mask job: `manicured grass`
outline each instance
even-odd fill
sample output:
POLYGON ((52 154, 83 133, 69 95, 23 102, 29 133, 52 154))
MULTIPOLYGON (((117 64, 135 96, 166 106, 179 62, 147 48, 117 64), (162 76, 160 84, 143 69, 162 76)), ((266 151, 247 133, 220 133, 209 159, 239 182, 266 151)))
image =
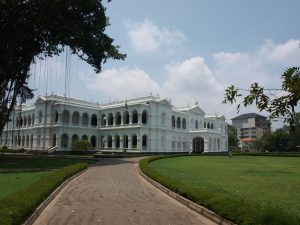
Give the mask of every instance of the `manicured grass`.
POLYGON ((231 158, 227 156, 184 156, 178 157, 167 158, 151 161, 148 166, 144 165, 146 174, 152 177, 173 190, 215 211, 224 217, 229 219, 239 224, 300 224, 300 157, 292 157, 235 156, 231 158))
POLYGON ((42 172, 26 172, 0 173, 0 199, 5 196, 10 194, 21 190, 29 186, 37 180, 42 177, 50 173, 45 171, 44 171, 42 172))

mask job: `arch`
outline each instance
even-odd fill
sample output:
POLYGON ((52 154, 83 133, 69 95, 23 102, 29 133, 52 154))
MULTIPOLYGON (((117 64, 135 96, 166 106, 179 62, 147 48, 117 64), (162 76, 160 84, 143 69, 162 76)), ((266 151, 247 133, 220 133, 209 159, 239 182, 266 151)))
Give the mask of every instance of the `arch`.
POLYGON ((29 135, 26 135, 26 146, 29 147, 29 135))
POLYGON ((75 142, 79 140, 79 138, 77 134, 73 134, 71 144, 72 148, 73 146, 75 143, 75 142))
POLYGON ((135 148, 136 150, 137 146, 137 135, 133 134, 132 137, 132 148, 135 148))
POLYGON ((19 119, 19 126, 23 126, 23 120, 21 116, 19 119))
POLYGON ((178 129, 181 128, 181 118, 179 117, 177 117, 177 127, 178 129))
POLYGON ((105 147, 105 138, 103 134, 100 138, 100 147, 104 149, 105 147))
POLYGON ((128 148, 128 137, 129 136, 125 135, 123 137, 123 148, 126 149, 128 148))
POLYGON ((30 142, 30 147, 33 147, 33 135, 31 133, 30 142))
POLYGON ((164 127, 166 126, 166 115, 164 111, 162 114, 161 112, 161 126, 164 127))
POLYGON ((148 139, 147 141, 147 135, 143 135, 142 138, 142 148, 145 149, 147 148, 148 142, 147 144, 148 139))
POLYGON ((186 119, 184 117, 182 120, 182 128, 185 129, 186 129, 186 119))
POLYGON ((94 114, 92 114, 91 119, 91 126, 96 127, 97 125, 97 116, 94 114))
POLYGON ((82 135, 82 138, 80 139, 85 140, 87 141, 88 140, 88 136, 86 135, 82 135))
POLYGON ((204 120, 204 128, 206 128, 206 122, 204 120))
POLYGON ((129 112, 128 111, 124 111, 123 116, 123 124, 129 124, 129 112))
POLYGON ((173 114, 172 119, 172 128, 175 128, 176 126, 175 116, 173 114))
POLYGON ((64 133, 61 137, 61 147, 66 148, 68 147, 68 134, 64 133))
POLYGON ((68 110, 64 110, 62 114, 62 124, 67 125, 69 124, 70 118, 70 114, 68 110))
POLYGON ((195 137, 195 139, 194 137, 192 141, 193 145, 193 152, 198 153, 202 153, 204 150, 204 139, 201 137, 195 137))
POLYGON ((54 116, 54 122, 57 123, 59 119, 59 115, 57 110, 56 109, 54 116))
POLYGON ((195 129, 198 129, 199 127, 199 125, 198 120, 195 120, 195 129))
POLYGON ((31 123, 31 116, 29 114, 27 118, 28 122, 27 120, 27 125, 29 126, 33 125, 31 123))
POLYGON ((55 147, 56 145, 56 134, 53 134, 52 137, 52 147, 55 147))
POLYGON ((79 120, 80 116, 79 114, 76 110, 74 113, 73 111, 72 120, 72 125, 77 126, 79 125, 79 122, 80 118, 79 120))
POLYGON ((207 126, 207 128, 210 129, 210 123, 208 121, 207 126))
POLYGON ((101 117, 101 126, 104 127, 106 126, 106 121, 107 119, 105 114, 102 114, 101 117))
POLYGON ((121 136, 117 135, 115 137, 115 148, 118 148, 116 149, 120 148, 120 137, 121 136))
POLYGON ((142 122, 143 124, 147 124, 148 114, 148 113, 145 109, 142 113, 142 122))
POLYGON ((138 113, 135 109, 132 113, 132 122, 133 124, 137 124, 138 122, 138 113))
POLYGON ((91 144, 93 148, 96 148, 97 142, 97 140, 95 135, 92 135, 91 138, 91 144))
POLYGON ((89 123, 89 115, 87 113, 83 113, 82 118, 82 126, 87 127, 89 123))
POLYGON ((119 112, 116 113, 116 119, 115 117, 116 121, 115 120, 116 124, 117 125, 121 125, 121 113, 119 112))
POLYGON ((41 123, 42 123, 42 117, 43 115, 42 111, 39 111, 39 117, 38 122, 41 123))
POLYGON ((108 148, 112 148, 112 137, 110 134, 107 138, 108 144, 108 148))
POLYGON ((114 121, 114 118, 112 113, 109 113, 108 118, 108 125, 111 125, 109 126, 113 125, 114 121))
POLYGON ((25 146, 25 135, 23 135, 22 138, 22 146, 25 146))
POLYGON ((24 126, 27 126, 27 118, 25 114, 24 119, 24 126))

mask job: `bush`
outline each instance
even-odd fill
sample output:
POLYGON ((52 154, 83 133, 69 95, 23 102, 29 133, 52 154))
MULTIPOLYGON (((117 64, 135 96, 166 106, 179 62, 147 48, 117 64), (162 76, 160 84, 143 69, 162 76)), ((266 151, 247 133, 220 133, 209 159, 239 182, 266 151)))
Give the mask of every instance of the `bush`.
POLYGON ((72 150, 77 151, 89 151, 93 149, 93 147, 89 141, 85 140, 79 140, 75 142, 72 146, 72 150))
POLYGON ((65 180, 78 172, 87 168, 87 163, 78 163, 55 171, 39 179, 31 185, 25 189, 21 191, 13 193, 4 197, 0 199, 0 204, 1 208, 0 213, 0 225, 8 225, 21 224, 33 213, 36 208, 41 203, 65 180))
POLYGON ((300 218, 292 215, 288 212, 268 204, 259 204, 249 199, 246 200, 232 195, 226 195, 223 193, 217 193, 210 190, 194 186, 188 183, 185 183, 180 180, 177 180, 158 171, 151 167, 151 162, 170 156, 155 156, 143 159, 139 161, 139 166, 143 173, 175 192, 205 207, 214 211, 221 216, 238 224, 245 225, 251 224, 262 225, 281 225, 286 224, 290 225, 299 224, 300 218))

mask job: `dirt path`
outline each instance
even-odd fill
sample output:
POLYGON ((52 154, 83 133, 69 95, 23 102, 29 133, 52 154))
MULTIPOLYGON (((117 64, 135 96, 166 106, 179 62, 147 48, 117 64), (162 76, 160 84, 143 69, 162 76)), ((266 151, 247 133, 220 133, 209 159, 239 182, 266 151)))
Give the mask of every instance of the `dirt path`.
POLYGON ((137 168, 138 159, 101 159, 101 166, 89 168, 86 172, 69 183, 46 208, 35 222, 34 225, 43 225, 47 224, 60 225, 69 225, 73 224, 84 225, 92 224, 107 225, 171 225, 216 224, 204 217, 199 215, 188 208, 154 187, 138 175, 137 168))

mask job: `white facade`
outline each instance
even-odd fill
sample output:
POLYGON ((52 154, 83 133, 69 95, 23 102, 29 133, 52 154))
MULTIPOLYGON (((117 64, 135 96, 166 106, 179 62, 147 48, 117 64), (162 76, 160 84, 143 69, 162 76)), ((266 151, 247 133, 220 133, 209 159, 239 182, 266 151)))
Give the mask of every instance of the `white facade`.
POLYGON ((197 106, 182 108, 177 108, 171 105, 170 101, 157 97, 151 96, 104 104, 99 104, 77 99, 54 95, 39 98, 33 106, 27 106, 17 107, 10 117, 10 121, 6 126, 1 136, 1 146, 7 145, 10 148, 21 148, 33 150, 49 150, 66 151, 71 150, 72 143, 77 140, 85 139, 90 141, 96 150, 103 151, 153 152, 222 152, 227 151, 228 140, 227 129, 224 116, 220 115, 207 115, 197 106))

